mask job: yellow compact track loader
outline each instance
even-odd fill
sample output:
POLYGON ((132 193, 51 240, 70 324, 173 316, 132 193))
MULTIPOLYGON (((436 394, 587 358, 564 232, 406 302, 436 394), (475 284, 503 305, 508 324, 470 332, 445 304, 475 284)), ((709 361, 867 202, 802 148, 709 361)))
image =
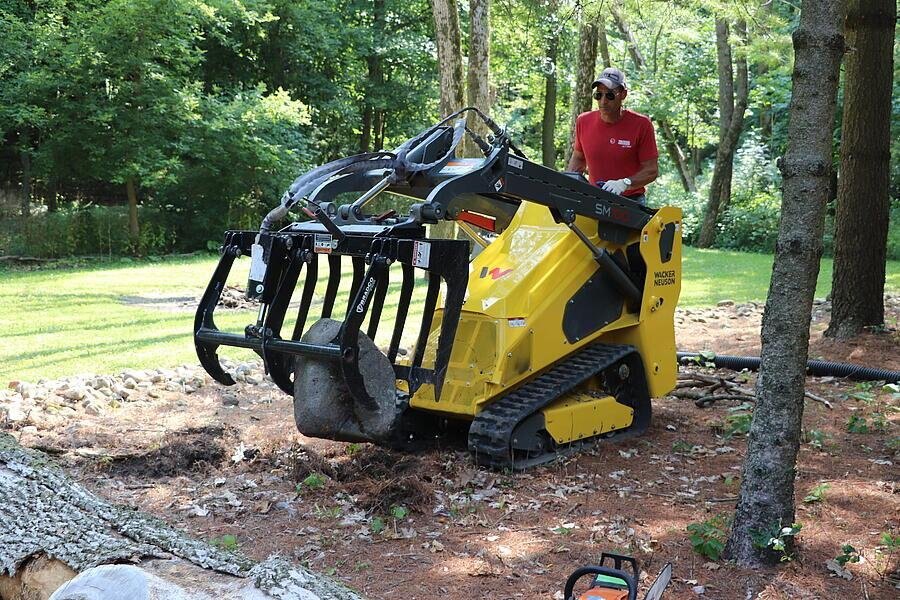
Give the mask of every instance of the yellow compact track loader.
POLYGON ((561 173, 527 160, 500 127, 474 109, 464 109, 390 152, 364 154, 329 163, 298 178, 257 231, 227 231, 220 260, 196 313, 194 336, 199 359, 211 377, 228 386, 235 382, 218 361, 219 345, 248 347, 259 353, 276 385, 294 397, 295 420, 300 432, 310 436, 398 445, 437 434, 441 423, 460 423, 468 426, 468 446, 478 464, 519 469, 546 462, 606 436, 645 431, 652 416, 650 398, 664 395, 675 386, 677 369, 673 317, 681 283, 681 211, 672 207, 652 209, 592 186, 580 175, 561 173), (247 296, 260 304, 257 320, 239 334, 218 330, 212 317, 234 259, 250 256, 247 296), (455 221, 469 239, 443 239, 426 233, 444 220, 455 221), (456 159, 456 148, 467 131, 482 150, 482 159, 456 159), (475 111, 493 132, 486 141, 465 127, 464 112, 475 111), (275 231, 274 225, 298 205, 306 218, 275 231), (292 331, 283 331, 288 308, 297 308, 292 331), (394 208, 403 197, 411 204, 405 217, 394 208), (352 264, 352 277, 342 278, 341 263, 352 264), (411 329, 415 341, 408 350, 403 346, 411 329))

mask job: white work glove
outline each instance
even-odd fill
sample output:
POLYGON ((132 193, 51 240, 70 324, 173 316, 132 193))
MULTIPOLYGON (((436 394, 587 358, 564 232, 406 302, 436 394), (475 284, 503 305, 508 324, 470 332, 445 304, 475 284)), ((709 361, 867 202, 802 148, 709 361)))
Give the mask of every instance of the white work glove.
POLYGON ((629 178, 622 178, 624 179, 609 180, 604 183, 602 188, 604 190, 621 196, 631 182, 629 178))

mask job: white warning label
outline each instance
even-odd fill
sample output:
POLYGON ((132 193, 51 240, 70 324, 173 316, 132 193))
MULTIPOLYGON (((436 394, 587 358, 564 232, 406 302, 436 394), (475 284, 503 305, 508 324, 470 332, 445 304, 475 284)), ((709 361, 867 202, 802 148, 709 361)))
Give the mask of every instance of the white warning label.
POLYGON ((428 269, 430 263, 430 242, 415 241, 414 243, 412 261, 414 266, 428 269))
POLYGON ((263 247, 259 244, 254 243, 251 247, 251 262, 249 279, 256 281, 263 281, 266 270, 266 263, 264 262, 263 247))

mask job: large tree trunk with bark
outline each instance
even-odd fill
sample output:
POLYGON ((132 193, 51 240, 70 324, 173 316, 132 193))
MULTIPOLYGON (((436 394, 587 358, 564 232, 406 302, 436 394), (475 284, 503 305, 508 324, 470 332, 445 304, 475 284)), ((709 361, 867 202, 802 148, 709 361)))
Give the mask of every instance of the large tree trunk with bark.
POLYGON ((258 564, 235 552, 223 551, 191 538, 151 516, 108 503, 71 480, 43 454, 22 448, 11 435, 0 434, 0 541, 0 597, 18 600, 49 597, 53 600, 151 600, 216 600, 223 598, 302 600, 363 600, 359 595, 334 581, 274 557, 258 564))
POLYGON ((568 163, 573 150, 576 118, 584 112, 589 112, 592 108, 591 85, 593 81, 598 49, 598 27, 589 21, 582 11, 579 33, 579 47, 576 71, 576 80, 573 89, 571 103, 572 107, 569 131, 568 154, 566 158, 568 163))
MULTIPOLYGON (((431 2, 435 25, 436 40, 440 81, 440 96, 439 111, 442 118, 464 107, 463 71, 462 60, 460 26, 456 0, 432 0, 431 2)), ((429 227, 431 236, 449 239, 454 238, 454 223, 450 221, 443 221, 429 227)))
POLYGON ((886 244, 889 221, 890 185, 890 131, 894 36, 897 8, 895 0, 849 0, 846 24, 849 51, 846 57, 840 171, 836 209, 831 321, 825 335, 845 339, 858 335, 866 326, 883 325, 886 244))
MULTIPOLYGON (((735 63, 736 73, 732 63, 732 50, 729 39, 728 23, 723 19, 716 19, 716 30, 719 86, 719 108, 720 116, 719 139, 713 176, 710 187, 709 196, 697 245, 702 248, 708 248, 714 243, 719 215, 730 200, 734 156, 743 126, 744 114, 748 104, 748 69, 746 55, 743 50, 738 53, 735 63)), ((739 22, 737 28, 741 37, 746 37, 746 26, 744 22, 739 22)))
POLYGON ((603 64, 603 68, 607 68, 612 66, 610 55, 608 39, 606 29, 606 20, 601 17, 598 27, 598 41, 600 56, 603 64))
POLYGON ((796 460, 800 441, 811 309, 822 250, 824 219, 831 169, 832 139, 840 61, 844 50, 842 0, 803 0, 799 28, 792 34, 795 55, 787 150, 779 166, 783 175, 783 197, 775 260, 761 331, 761 366, 756 388, 757 402, 749 435, 738 503, 725 553, 743 566, 777 562, 781 555, 769 547, 761 548, 754 544, 755 535, 792 524, 795 515, 794 486, 796 460))
POLYGON ((558 0, 549 0, 547 9, 549 29, 547 33, 547 41, 545 61, 545 82, 544 105, 542 120, 542 163, 546 166, 553 168, 556 163, 555 131, 556 119, 557 85, 557 64, 560 28, 557 20, 558 0))
MULTIPOLYGON (((667 151, 678 172, 685 191, 692 193, 696 192, 696 186, 675 133, 669 123, 662 119, 653 119, 658 125, 667 151)), ((636 38, 624 17, 621 7, 614 4, 610 6, 610 11, 622 36, 626 39, 628 51, 634 63, 636 72, 642 70, 646 65, 645 59, 640 51, 636 38)), ((653 90, 646 90, 647 95, 652 95, 653 90)))
POLYGON ((464 100, 463 87, 463 72, 461 46, 460 27, 456 0, 432 0, 432 9, 435 22, 436 41, 440 79, 440 116, 444 117, 463 107, 464 100))
POLYGON ((383 59, 377 49, 381 44, 381 38, 384 34, 385 9, 384 0, 373 0, 371 29, 373 38, 366 59, 368 79, 364 101, 364 107, 362 129, 360 140, 360 152, 367 152, 371 150, 374 140, 375 150, 379 149, 383 140, 382 134, 384 117, 384 109, 378 101, 378 95, 384 86, 383 59))
MULTIPOLYGON (((491 97, 489 81, 490 65, 490 38, 489 15, 490 0, 470 0, 469 5, 470 24, 469 31, 469 48, 467 82, 467 98, 469 106, 473 106, 490 116, 491 108, 491 97)), ((467 118, 468 127, 480 136, 485 137, 489 131, 484 122, 473 113, 468 113, 467 118)), ((481 152, 474 143, 468 143, 466 150, 468 156, 481 156, 481 152)), ((471 142, 467 136, 466 141, 471 142)))

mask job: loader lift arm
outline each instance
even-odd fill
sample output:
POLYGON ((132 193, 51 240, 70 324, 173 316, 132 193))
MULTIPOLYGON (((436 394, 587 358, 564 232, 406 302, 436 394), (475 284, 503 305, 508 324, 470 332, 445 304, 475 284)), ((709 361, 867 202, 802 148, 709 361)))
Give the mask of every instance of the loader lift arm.
MULTIPOLYGON (((583 177, 559 172, 524 158, 504 131, 487 119, 493 133, 488 142, 478 139, 483 158, 455 159, 455 149, 467 130, 463 118, 450 125, 454 115, 390 152, 377 152, 334 161, 300 176, 256 231, 226 231, 221 258, 201 300, 195 317, 194 338, 199 361, 213 378, 226 386, 236 383, 218 361, 219 346, 245 347, 257 352, 278 387, 295 398, 295 419, 305 434, 297 408, 301 367, 305 364, 333 364, 355 405, 373 414, 386 410, 384 396, 370 390, 361 368, 361 342, 374 339, 381 324, 392 273, 402 275, 390 339, 383 353, 398 389, 391 388, 390 410, 421 410, 475 417, 470 432, 470 448, 488 464, 506 462, 511 432, 541 424, 540 419, 503 420, 498 413, 534 405, 533 412, 547 409, 560 394, 577 393, 576 387, 601 380, 605 388, 595 411, 615 400, 632 412, 635 429, 646 428, 650 413, 640 346, 650 338, 615 334, 607 344, 593 344, 607 327, 632 330, 667 299, 667 310, 678 297, 656 287, 678 281, 679 270, 661 270, 657 284, 643 258, 651 247, 664 264, 674 252, 680 263, 678 240, 680 213, 666 208, 664 214, 589 184, 583 177), (455 389, 448 398, 459 396, 459 374, 446 384, 466 298, 471 291, 469 241, 428 237, 426 226, 448 220, 474 224, 504 240, 520 234, 551 240, 557 254, 574 257, 580 280, 567 279, 565 296, 552 287, 534 296, 536 303, 551 299, 556 307, 549 332, 563 342, 551 359, 540 357, 532 376, 518 369, 512 390, 489 389, 454 407, 442 400, 445 384, 455 389), (246 296, 261 303, 256 321, 237 334, 218 329, 213 315, 236 257, 251 257, 246 296), (400 342, 413 304, 416 272, 429 275, 414 347, 405 357, 400 342), (372 202, 387 192, 411 199, 408 215, 397 215, 397 209, 372 213, 372 202), (337 309, 341 286, 341 262, 353 265, 346 308, 337 309), (297 283, 303 286, 292 331, 282 331, 297 283), (276 230, 274 225, 296 207, 312 220, 296 221, 276 230), (328 272, 321 308, 312 298, 326 265, 328 272), (337 319, 324 340, 312 335, 319 322, 337 319), (308 331, 305 325, 317 310, 320 320, 308 331), (356 196, 350 203, 337 203, 347 193, 356 196), (530 376, 536 388, 518 387, 530 376), (585 257, 590 255, 600 268, 585 265, 585 257), (606 303, 607 308, 597 313, 592 302, 606 303), (428 397, 431 408, 421 406, 428 397)), ((501 322, 486 313, 485 295, 466 307, 466 345, 474 348, 473 329, 480 318, 501 322)), ((354 425, 351 434, 313 431, 312 436, 390 441, 354 425)), ((502 388, 501 364, 487 362, 479 378, 502 388)), ((525 466, 546 461, 546 453, 518 463, 525 466)), ((623 427, 605 422, 592 435, 623 427)), ((507 251, 491 244, 484 254, 507 251)), ((347 419, 362 419, 354 407, 347 419)), ((553 419, 570 409, 554 408, 553 419)), ((499 348, 496 356, 515 356, 499 348)))

